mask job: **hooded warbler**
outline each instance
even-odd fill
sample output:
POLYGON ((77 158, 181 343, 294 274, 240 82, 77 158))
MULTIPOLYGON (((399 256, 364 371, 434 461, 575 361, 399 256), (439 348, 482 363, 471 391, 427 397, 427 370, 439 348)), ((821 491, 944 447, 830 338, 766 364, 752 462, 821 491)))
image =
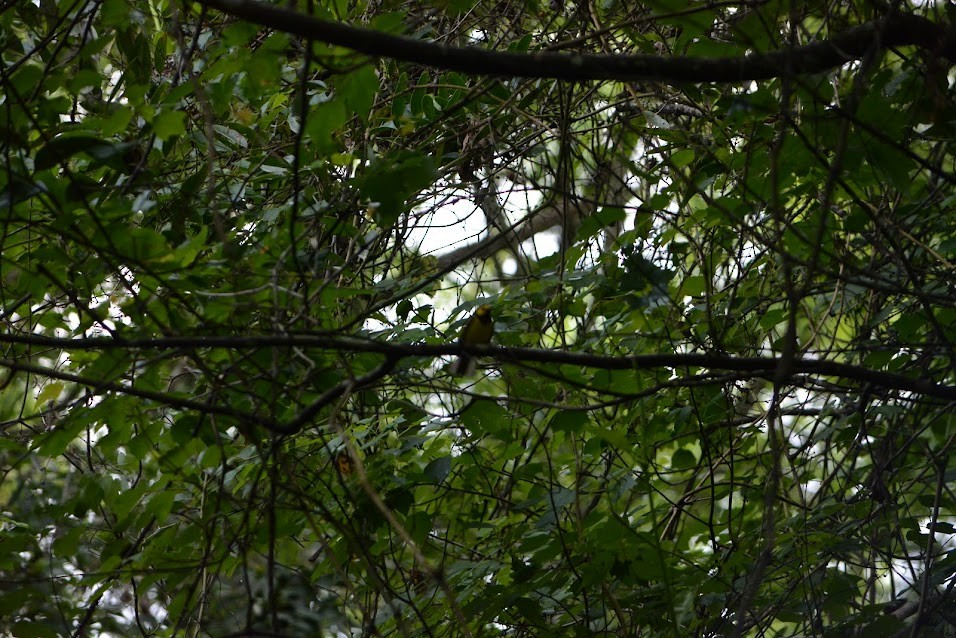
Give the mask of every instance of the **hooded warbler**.
MULTIPOLYGON (((459 338, 459 345, 485 345, 489 344, 493 334, 493 327, 492 308, 488 305, 480 305, 464 327, 459 338)), ((463 352, 451 366, 450 371, 453 376, 469 376, 475 373, 477 363, 475 356, 463 352)))

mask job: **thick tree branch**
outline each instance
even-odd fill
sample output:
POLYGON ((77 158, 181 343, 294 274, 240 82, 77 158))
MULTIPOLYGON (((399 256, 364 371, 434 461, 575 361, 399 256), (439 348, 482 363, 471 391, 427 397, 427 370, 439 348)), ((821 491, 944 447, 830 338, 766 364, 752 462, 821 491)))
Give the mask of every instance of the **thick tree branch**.
POLYGON ((699 58, 640 55, 607 55, 547 52, 519 53, 487 50, 474 47, 454 47, 320 19, 254 0, 196 0, 201 4, 254 23, 305 38, 347 48, 370 56, 387 58, 476 75, 558 79, 576 81, 599 80, 635 81, 659 81, 674 84, 699 83, 739 83, 785 76, 823 72, 864 56, 878 36, 883 47, 915 45, 933 55, 956 61, 956 31, 915 15, 896 15, 889 19, 877 20, 850 29, 828 40, 786 50, 729 58, 699 58))
MULTIPOLYGON (((195 336, 131 339, 100 337, 68 339, 35 335, 0 335, 0 343, 25 344, 68 350, 145 349, 196 349, 217 348, 240 349, 266 347, 297 347, 344 352, 360 352, 379 353, 394 361, 408 357, 435 357, 459 354, 464 350, 459 344, 437 345, 390 343, 343 336, 297 335, 223 336, 195 336)), ((737 357, 728 355, 667 353, 624 356, 614 356, 545 349, 486 346, 464 346, 465 351, 504 362, 523 362, 564 364, 598 369, 615 370, 669 368, 701 368, 749 373, 772 380, 780 362, 778 357, 737 357)), ((840 378, 956 402, 956 386, 938 384, 924 378, 915 378, 827 360, 795 358, 790 371, 794 374, 812 374, 840 378)), ((26 370, 41 374, 18 362, 0 360, 0 366, 15 370, 26 370)), ((67 374, 56 377, 70 380, 67 374)))

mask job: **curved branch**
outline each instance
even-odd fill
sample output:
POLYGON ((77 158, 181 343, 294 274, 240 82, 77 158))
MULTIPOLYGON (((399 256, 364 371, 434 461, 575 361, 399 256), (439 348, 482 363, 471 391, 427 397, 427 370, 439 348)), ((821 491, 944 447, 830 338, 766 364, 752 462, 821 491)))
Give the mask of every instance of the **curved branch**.
POLYGON ((828 40, 786 50, 729 58, 704 58, 545 52, 521 53, 494 51, 472 47, 454 47, 325 20, 254 0, 196 0, 202 5, 214 8, 238 18, 294 35, 343 47, 374 57, 382 57, 475 75, 557 79, 576 81, 601 80, 634 81, 659 81, 674 84, 697 83, 739 83, 799 74, 819 73, 863 57, 878 37, 881 47, 913 45, 950 60, 956 60, 956 31, 916 15, 896 15, 889 19, 872 21, 850 29, 828 40))
POLYGON ((47 367, 12 360, 0 359, 0 367, 15 372, 26 372, 36 376, 71 382, 77 385, 90 388, 97 393, 116 393, 152 401, 158 404, 184 410, 190 410, 202 413, 235 418, 239 421, 259 425, 268 429, 275 429, 278 425, 270 420, 251 413, 224 405, 206 403, 176 396, 175 394, 139 389, 126 384, 97 379, 60 371, 47 367))

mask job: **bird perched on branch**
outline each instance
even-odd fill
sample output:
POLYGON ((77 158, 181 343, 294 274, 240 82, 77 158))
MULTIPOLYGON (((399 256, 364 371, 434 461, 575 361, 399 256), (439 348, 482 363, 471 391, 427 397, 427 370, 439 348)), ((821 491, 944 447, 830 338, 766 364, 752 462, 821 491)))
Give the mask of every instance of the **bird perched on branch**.
MULTIPOLYGON (((492 308, 488 305, 480 305, 464 327, 459 338, 459 345, 485 345, 489 344, 493 334, 493 327, 492 308)), ((450 367, 450 371, 453 376, 469 376, 475 373, 477 362, 475 356, 463 352, 450 367)))

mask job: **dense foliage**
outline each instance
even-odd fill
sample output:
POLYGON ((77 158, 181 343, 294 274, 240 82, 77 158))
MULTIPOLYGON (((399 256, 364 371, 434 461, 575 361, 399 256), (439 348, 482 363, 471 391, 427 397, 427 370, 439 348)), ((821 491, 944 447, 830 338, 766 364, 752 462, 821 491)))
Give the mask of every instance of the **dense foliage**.
POLYGON ((955 635, 956 563, 956 214, 952 16, 931 3, 885 6, 880 2, 578 2, 439 0, 242 3, 231 0, 43 0, 5 3, 0 18, 0 225, 0 469, 0 635, 806 636, 955 635), (494 307, 495 340, 471 378, 448 374, 461 326, 483 302, 494 307))

